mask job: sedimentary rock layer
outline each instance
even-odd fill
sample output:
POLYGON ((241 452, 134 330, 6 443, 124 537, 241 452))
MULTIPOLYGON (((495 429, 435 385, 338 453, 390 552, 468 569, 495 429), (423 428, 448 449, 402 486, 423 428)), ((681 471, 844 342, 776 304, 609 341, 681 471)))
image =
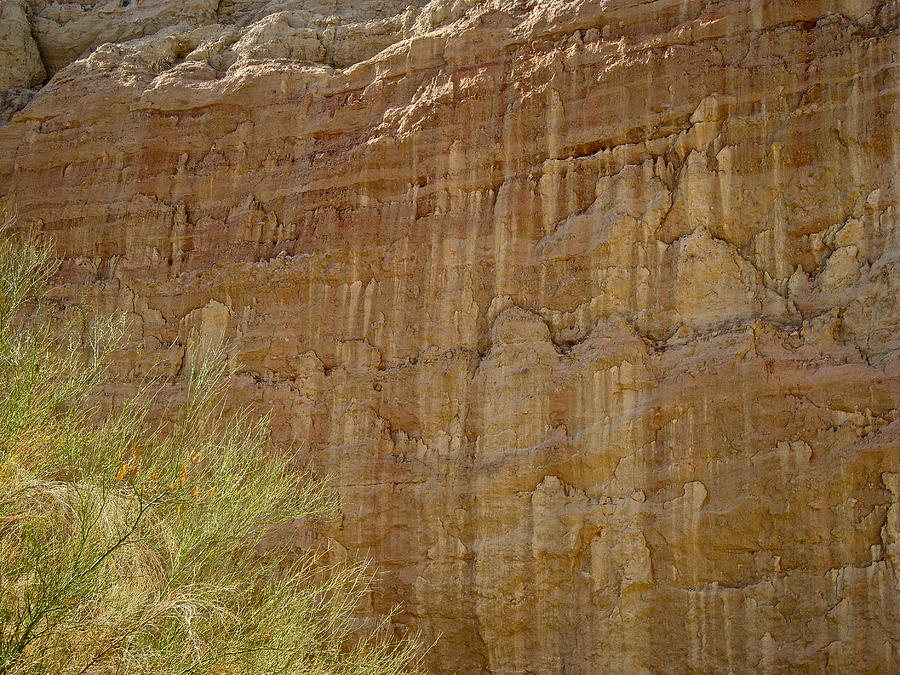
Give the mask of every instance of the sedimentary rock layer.
POLYGON ((276 443, 299 444, 312 465, 332 474, 343 499, 342 517, 325 531, 336 556, 372 558, 382 576, 363 614, 376 616, 398 605, 397 623, 439 640, 426 659, 432 672, 896 672, 900 664, 900 207, 898 107, 899 2, 686 0, 356 2, 135 2, 31 5, 27 15, 50 80, 0 131, 0 193, 6 206, 54 236, 65 259, 58 300, 126 310, 135 346, 116 365, 122 392, 151 371, 179 382, 189 356, 224 341, 238 366, 236 398, 271 413, 276 443))

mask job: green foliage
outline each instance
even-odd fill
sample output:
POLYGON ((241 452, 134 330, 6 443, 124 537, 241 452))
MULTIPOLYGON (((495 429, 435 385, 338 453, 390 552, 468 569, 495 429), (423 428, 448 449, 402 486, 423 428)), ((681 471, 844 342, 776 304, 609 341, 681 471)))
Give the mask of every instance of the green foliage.
POLYGON ((386 624, 361 635, 351 617, 368 580, 362 567, 327 568, 313 556, 292 556, 289 546, 277 546, 277 527, 326 515, 335 507, 322 483, 291 468, 283 454, 267 449, 267 426, 245 414, 224 415, 225 373, 220 363, 208 362, 194 367, 174 425, 164 429, 147 421, 151 397, 140 395, 106 415, 102 425, 92 421, 85 397, 104 382, 108 358, 124 334, 121 320, 69 324, 67 345, 49 339, 49 327, 38 321, 44 288, 57 267, 48 247, 32 232, 14 234, 8 225, 0 226, 0 674, 53 673, 398 673, 416 669, 414 645, 385 639, 386 624))

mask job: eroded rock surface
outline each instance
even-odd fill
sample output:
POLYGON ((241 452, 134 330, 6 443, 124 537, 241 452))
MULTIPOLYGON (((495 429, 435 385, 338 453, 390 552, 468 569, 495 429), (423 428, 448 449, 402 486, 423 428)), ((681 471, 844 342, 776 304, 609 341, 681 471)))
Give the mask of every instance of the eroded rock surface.
POLYGON ((397 623, 440 640, 426 660, 432 672, 896 672, 900 666, 900 208, 898 96, 898 1, 855 0, 767 3, 733 0, 269 2, 44 3, 31 1, 31 30, 52 79, 0 131, 0 193, 6 206, 54 236, 64 257, 60 302, 92 297, 108 309, 126 309, 136 345, 117 365, 119 395, 160 362, 176 390, 186 357, 225 341, 240 368, 236 397, 272 414, 275 442, 301 444, 310 463, 336 476, 344 513, 326 532, 336 556, 371 556, 383 575, 363 614, 377 615, 398 604, 397 623))

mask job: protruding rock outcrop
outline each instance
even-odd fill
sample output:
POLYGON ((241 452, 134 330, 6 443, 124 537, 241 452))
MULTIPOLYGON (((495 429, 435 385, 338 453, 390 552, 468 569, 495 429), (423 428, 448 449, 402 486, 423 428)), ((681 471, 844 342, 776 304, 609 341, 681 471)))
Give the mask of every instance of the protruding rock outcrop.
POLYGON ((344 513, 323 532, 337 557, 370 556, 381 571, 380 584, 360 613, 372 617, 398 605, 397 624, 441 639, 426 659, 433 672, 897 672, 900 623, 898 480, 900 473, 900 173, 897 136, 900 3, 874 0, 776 2, 690 0, 346 2, 36 2, 4 2, 0 41, 0 87, 33 87, 43 79, 36 43, 51 78, 33 98, 19 90, 17 110, 0 130, 0 200, 55 237, 64 260, 57 299, 64 304, 88 297, 107 309, 125 309, 135 346, 118 361, 119 395, 150 371, 170 378, 175 388, 190 356, 225 341, 238 367, 236 398, 271 414, 274 442, 300 445, 311 465, 334 475, 344 513))

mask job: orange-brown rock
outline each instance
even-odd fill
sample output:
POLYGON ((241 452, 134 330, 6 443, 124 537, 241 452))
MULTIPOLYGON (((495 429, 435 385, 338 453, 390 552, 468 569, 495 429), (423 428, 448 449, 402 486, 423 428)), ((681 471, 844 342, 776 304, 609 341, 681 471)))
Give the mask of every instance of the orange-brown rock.
POLYGON ((869 0, 762 2, 747 0, 468 0, 421 2, 169 2, 51 4, 31 0, 31 29, 52 79, 0 131, 0 193, 6 206, 54 235, 64 259, 59 298, 126 310, 136 346, 117 365, 123 391, 160 361, 175 384, 189 354, 225 342, 239 365, 236 397, 272 414, 274 440, 300 444, 314 465, 333 475, 343 498, 342 517, 326 531, 336 556, 370 556, 382 574, 366 615, 400 607, 396 621, 439 641, 426 660, 432 672, 554 673, 657 672, 896 672, 900 666, 900 79, 900 2, 869 0))

